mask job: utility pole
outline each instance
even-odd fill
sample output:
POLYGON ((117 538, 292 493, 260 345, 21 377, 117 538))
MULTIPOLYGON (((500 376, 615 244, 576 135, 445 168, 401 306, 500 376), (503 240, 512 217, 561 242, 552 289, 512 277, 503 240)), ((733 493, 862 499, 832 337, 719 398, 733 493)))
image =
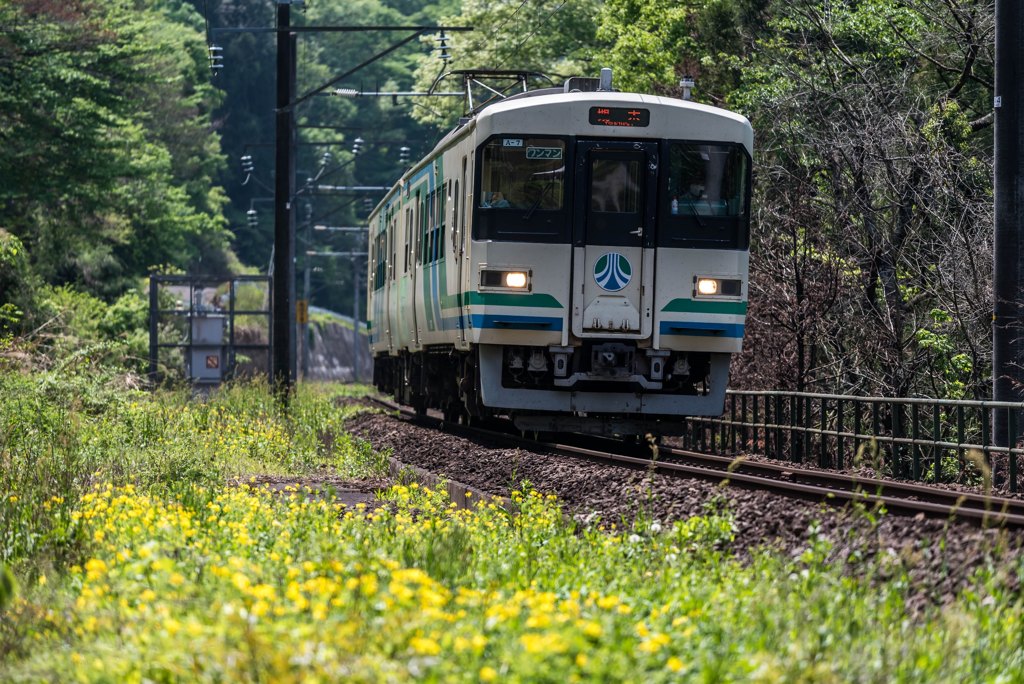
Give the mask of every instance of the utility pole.
POLYGON ((293 205, 295 161, 295 142, 294 109, 290 106, 295 96, 296 68, 296 36, 290 29, 291 0, 278 0, 276 42, 277 40, 275 167, 275 220, 273 302, 273 382, 281 400, 288 401, 295 378, 295 228, 293 205))
MULTIPOLYGON (((994 300, 993 327, 993 400, 998 401, 1021 401, 1024 396, 1024 328, 1021 324, 1021 278, 1024 273, 1024 240, 1022 234, 1024 214, 1024 132, 1020 119, 1024 112, 1024 91, 1021 87, 1021 80, 1024 76, 1024 49, 1020 40, 1024 33, 1024 14, 1019 0, 996 0, 995 9, 994 178, 994 300)), ((993 439, 996 446, 1007 446, 1018 437, 1009 435, 1008 411, 994 410, 993 415, 993 439)))

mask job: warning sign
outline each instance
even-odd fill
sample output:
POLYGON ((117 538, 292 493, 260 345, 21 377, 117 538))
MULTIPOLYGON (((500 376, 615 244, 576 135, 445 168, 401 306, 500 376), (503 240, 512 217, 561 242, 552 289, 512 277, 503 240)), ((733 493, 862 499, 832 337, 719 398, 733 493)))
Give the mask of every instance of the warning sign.
POLYGON ((205 365, 207 369, 219 369, 220 355, 206 355, 205 360, 205 365))

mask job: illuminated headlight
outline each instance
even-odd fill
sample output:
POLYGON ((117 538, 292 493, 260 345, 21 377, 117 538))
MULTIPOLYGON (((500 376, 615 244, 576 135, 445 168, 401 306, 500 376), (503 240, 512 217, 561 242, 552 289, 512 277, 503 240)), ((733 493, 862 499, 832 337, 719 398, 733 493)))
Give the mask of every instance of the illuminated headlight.
POLYGON ((531 274, 529 271, 520 270, 486 269, 480 272, 480 286, 483 288, 490 288, 508 290, 529 290, 530 286, 531 274))
POLYGON ((697 293, 703 295, 713 295, 718 294, 720 285, 718 280, 704 278, 702 279, 698 279, 697 284, 697 293))
POLYGON ((523 272, 514 271, 512 272, 506 272, 504 280, 507 287, 514 288, 524 288, 527 283, 527 274, 523 272))
POLYGON ((700 277, 694 277, 694 296, 704 296, 711 297, 715 296, 734 297, 738 297, 741 295, 742 281, 738 279, 731 279, 700 277))

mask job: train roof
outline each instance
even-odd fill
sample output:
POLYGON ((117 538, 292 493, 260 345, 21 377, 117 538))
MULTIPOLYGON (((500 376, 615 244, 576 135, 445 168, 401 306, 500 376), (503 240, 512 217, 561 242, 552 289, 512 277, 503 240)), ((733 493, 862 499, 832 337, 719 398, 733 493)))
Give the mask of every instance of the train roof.
MULTIPOLYGON (((724 109, 690 101, 653 95, 612 91, 564 92, 563 88, 548 88, 521 93, 488 105, 474 116, 462 119, 457 127, 444 136, 422 162, 437 155, 455 140, 475 130, 480 140, 502 132, 544 135, 573 135, 600 138, 669 138, 687 140, 709 140, 742 144, 749 153, 753 154, 753 131, 750 122, 740 114, 724 109), (599 106, 645 109, 651 114, 647 126, 613 126, 590 123, 590 108, 599 106)), ((423 165, 417 162, 401 178, 412 177, 423 165)), ((395 193, 393 188, 382 202, 395 193)))

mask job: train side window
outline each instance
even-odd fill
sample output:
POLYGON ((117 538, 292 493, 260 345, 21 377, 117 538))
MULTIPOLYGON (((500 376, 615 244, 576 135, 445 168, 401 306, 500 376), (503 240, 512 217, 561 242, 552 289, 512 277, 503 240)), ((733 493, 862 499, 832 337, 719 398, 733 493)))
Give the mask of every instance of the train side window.
POLYGON ((404 252, 405 258, 405 267, 404 271, 408 271, 408 264, 409 260, 408 249, 411 242, 409 238, 412 222, 411 215, 412 209, 407 207, 405 214, 404 231, 403 231, 406 237, 406 243, 404 252))

